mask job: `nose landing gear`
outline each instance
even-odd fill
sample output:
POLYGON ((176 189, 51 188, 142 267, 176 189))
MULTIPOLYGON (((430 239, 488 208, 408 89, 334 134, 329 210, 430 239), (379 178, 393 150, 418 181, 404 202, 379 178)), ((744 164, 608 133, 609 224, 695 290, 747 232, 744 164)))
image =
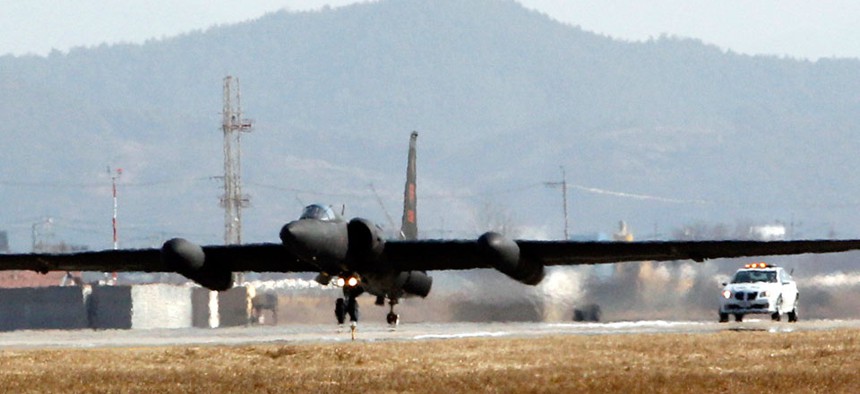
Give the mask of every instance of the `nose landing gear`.
MULTIPOLYGON (((356 337, 357 324, 359 315, 359 308, 355 296, 347 296, 347 299, 341 298, 336 299, 335 312, 339 327, 343 327, 347 314, 350 319, 350 327, 351 339, 354 341, 356 337)), ((340 328, 338 330, 340 333, 340 328)))
MULTIPOLYGON (((335 315, 339 326, 342 328, 348 315, 351 323, 351 330, 354 336, 356 327, 359 319, 359 308, 356 297, 363 293, 363 289, 344 287, 343 289, 344 297, 336 299, 335 308, 335 315)), ((399 315, 394 311, 395 305, 399 304, 399 296, 392 297, 389 295, 383 294, 377 296, 375 304, 380 306, 384 305, 385 299, 388 298, 389 302, 389 312, 386 316, 386 321, 392 330, 399 325, 399 315)))
POLYGON ((341 298, 336 299, 335 314, 339 325, 344 325, 347 315, 349 316, 351 322, 358 322, 359 318, 359 307, 355 297, 347 297, 347 299, 341 298))
POLYGON ((352 340, 355 340, 357 325, 359 318, 359 306, 357 302, 357 297, 364 291, 359 287, 343 287, 343 293, 345 298, 337 298, 335 306, 335 313, 339 326, 343 327, 347 316, 349 316, 350 322, 350 328, 352 340))

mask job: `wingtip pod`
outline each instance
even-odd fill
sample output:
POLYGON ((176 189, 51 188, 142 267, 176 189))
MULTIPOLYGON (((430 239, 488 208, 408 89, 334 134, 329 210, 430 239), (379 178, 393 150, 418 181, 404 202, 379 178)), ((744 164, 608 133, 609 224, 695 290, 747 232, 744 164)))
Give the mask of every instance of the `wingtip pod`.
POLYGON ((205 252, 201 246, 181 238, 173 238, 164 243, 161 249, 161 257, 164 264, 170 269, 182 275, 211 290, 221 291, 230 289, 233 284, 232 272, 214 269, 211 264, 207 264, 205 252))
POLYGON ((513 241, 496 232, 488 232, 479 237, 477 242, 479 253, 494 267, 501 272, 514 279, 522 283, 530 285, 536 285, 540 283, 545 276, 543 264, 531 262, 527 260, 521 259, 519 246, 513 241))

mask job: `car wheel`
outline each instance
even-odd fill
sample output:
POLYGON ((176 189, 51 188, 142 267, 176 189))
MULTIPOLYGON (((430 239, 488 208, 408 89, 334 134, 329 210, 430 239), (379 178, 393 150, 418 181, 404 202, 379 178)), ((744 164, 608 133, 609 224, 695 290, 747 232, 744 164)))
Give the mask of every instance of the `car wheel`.
POLYGON ((728 322, 729 318, 727 313, 720 312, 719 315, 719 321, 720 323, 724 323, 728 322))
POLYGON ((776 310, 771 316, 773 321, 780 321, 783 308, 782 307, 782 298, 781 296, 777 298, 776 305, 776 310))
POLYGON ((742 322, 743 320, 744 315, 742 314, 735 314, 734 317, 736 322, 742 322))
POLYGON ((794 305, 792 310, 788 313, 788 321, 792 323, 794 323, 798 321, 797 303, 795 301, 795 305, 794 305))

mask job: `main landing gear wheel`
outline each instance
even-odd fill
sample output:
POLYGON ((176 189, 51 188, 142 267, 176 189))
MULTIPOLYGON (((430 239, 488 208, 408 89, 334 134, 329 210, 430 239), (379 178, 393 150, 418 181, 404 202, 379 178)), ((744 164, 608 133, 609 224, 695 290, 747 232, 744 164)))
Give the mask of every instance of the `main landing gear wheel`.
POLYGON ((399 315, 394 312, 394 307, 398 302, 397 298, 393 298, 389 300, 390 312, 387 314, 386 319, 387 322, 390 326, 395 327, 399 324, 399 315))
POLYGON ((346 311, 350 318, 350 322, 358 322, 359 318, 359 306, 355 297, 349 297, 346 302, 346 311))
POLYGON ((345 323, 346 313, 346 306, 345 302, 343 298, 338 298, 336 301, 335 310, 335 314, 339 325, 343 325, 345 323))

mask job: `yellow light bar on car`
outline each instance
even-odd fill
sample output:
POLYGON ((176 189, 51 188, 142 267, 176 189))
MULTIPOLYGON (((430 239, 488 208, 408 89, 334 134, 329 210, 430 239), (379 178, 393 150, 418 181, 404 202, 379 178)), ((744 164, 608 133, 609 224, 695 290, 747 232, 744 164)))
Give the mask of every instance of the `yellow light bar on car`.
POLYGON ((748 268, 767 268, 772 266, 768 264, 763 262, 758 262, 756 263, 747 264, 743 267, 748 268))

